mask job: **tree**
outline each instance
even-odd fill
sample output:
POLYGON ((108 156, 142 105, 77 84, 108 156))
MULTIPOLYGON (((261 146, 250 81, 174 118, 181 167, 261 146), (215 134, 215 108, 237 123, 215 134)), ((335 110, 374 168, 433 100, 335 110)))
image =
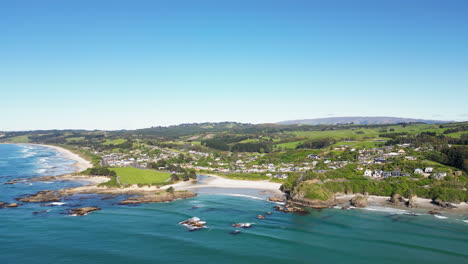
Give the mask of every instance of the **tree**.
POLYGON ((172 186, 170 187, 166 190, 166 191, 170 193, 173 193, 174 192, 174 188, 172 186))
POLYGON ((174 181, 179 181, 180 179, 180 177, 176 174, 175 173, 171 175, 171 180, 174 181))

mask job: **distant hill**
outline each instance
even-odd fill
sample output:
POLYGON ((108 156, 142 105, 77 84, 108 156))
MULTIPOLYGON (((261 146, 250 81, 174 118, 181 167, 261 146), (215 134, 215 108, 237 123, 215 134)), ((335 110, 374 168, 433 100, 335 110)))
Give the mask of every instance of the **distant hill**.
POLYGON ((291 120, 279 122, 276 124, 287 125, 301 124, 306 125, 314 125, 327 124, 331 125, 336 124, 350 124, 350 123, 366 125, 367 124, 386 124, 409 123, 425 123, 429 124, 442 123, 447 123, 451 121, 432 120, 418 119, 405 118, 393 117, 331 117, 329 118, 306 119, 300 120, 291 120))

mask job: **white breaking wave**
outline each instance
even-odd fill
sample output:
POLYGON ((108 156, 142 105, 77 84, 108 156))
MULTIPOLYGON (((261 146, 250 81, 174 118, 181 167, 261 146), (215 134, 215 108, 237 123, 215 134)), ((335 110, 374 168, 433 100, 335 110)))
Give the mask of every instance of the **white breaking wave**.
POLYGON ((446 219, 449 217, 438 215, 434 215, 434 217, 441 219, 446 219))
POLYGON ((67 203, 59 202, 51 202, 53 203, 49 203, 48 205, 55 206, 61 206, 66 204, 67 203))
POLYGON ((265 200, 265 199, 258 197, 249 195, 239 194, 222 194, 224 195, 238 197, 243 197, 252 199, 261 200, 265 200))
POLYGON ((34 172, 41 174, 46 172, 48 170, 44 169, 39 169, 34 172))
POLYGON ((405 214, 409 212, 409 211, 401 209, 390 208, 388 207, 372 206, 368 206, 370 207, 360 208, 361 209, 371 211, 375 211, 388 213, 397 214, 405 214))

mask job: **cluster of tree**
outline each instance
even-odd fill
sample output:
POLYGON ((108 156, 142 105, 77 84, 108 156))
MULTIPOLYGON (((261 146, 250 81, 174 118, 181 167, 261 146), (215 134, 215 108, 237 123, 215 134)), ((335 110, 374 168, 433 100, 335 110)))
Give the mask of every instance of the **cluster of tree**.
POLYGON ((250 142, 246 143, 239 143, 235 144, 231 147, 231 151, 234 152, 252 152, 267 153, 271 152, 272 148, 272 144, 265 142, 250 142))
POLYGON ((102 151, 105 150, 110 150, 118 148, 123 149, 127 149, 129 150, 133 148, 133 142, 129 140, 128 140, 124 142, 119 144, 109 144, 107 145, 99 144, 96 148, 102 151))
POLYGON ((408 133, 406 132, 398 132, 394 133, 385 133, 379 134, 379 137, 388 138, 394 139, 404 135, 408 135, 408 133))
POLYGON ((191 179, 196 179, 197 177, 196 172, 193 170, 184 170, 183 172, 179 173, 173 173, 171 176, 171 180, 175 182, 182 180, 184 181, 188 181, 191 179))
POLYGON ((468 126, 459 126, 461 127, 450 128, 444 131, 443 134, 448 134, 460 132, 464 131, 468 131, 468 126))
POLYGON ((320 139, 315 139, 307 141, 297 146, 296 149, 319 149, 330 146, 331 145, 337 142, 335 140, 331 138, 318 138, 320 139))
POLYGON ((452 166, 468 172, 468 146, 456 146, 448 147, 448 146, 433 151, 428 153, 427 156, 429 159, 445 165, 452 166))
POLYGON ((115 171, 110 170, 109 168, 103 167, 99 167, 95 168, 90 168, 88 171, 89 174, 92 175, 109 176, 116 176, 116 175, 115 171))
POLYGON ((245 135, 240 135, 222 134, 210 139, 206 139, 201 142, 202 145, 208 147, 219 150, 224 151, 229 151, 231 147, 230 148, 230 144, 239 142, 244 140, 249 139, 249 137, 245 135))

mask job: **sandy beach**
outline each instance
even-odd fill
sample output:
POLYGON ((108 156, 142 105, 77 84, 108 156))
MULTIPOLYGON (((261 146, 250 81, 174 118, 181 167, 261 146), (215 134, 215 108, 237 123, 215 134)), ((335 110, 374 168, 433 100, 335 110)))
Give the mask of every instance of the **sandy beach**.
POLYGON ((68 159, 76 161, 76 163, 72 165, 76 168, 75 172, 80 172, 92 167, 93 167, 91 163, 78 155, 72 152, 71 151, 57 146, 40 144, 24 143, 18 144, 20 145, 33 145, 51 148, 58 152, 61 155, 68 159))
POLYGON ((199 188, 240 188, 269 190, 276 191, 280 192, 279 189, 281 185, 280 183, 276 183, 268 181, 260 181, 238 180, 224 178, 220 176, 209 174, 201 174, 211 177, 210 179, 206 180, 202 184, 180 185, 176 184, 172 185, 175 189, 186 190, 194 189, 199 188))

